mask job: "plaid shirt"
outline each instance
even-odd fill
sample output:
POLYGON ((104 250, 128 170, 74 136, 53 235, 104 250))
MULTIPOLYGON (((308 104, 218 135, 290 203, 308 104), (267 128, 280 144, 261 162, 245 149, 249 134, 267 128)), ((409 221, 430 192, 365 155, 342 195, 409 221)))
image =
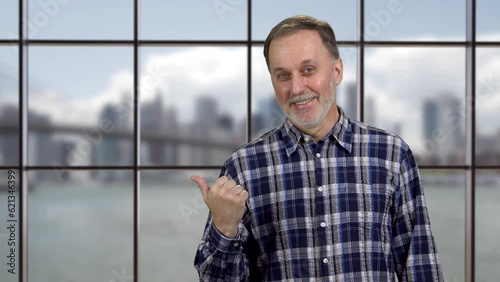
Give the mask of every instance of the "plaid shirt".
POLYGON ((341 108, 339 121, 325 138, 315 144, 310 136, 304 135, 288 121, 281 126, 239 149, 225 163, 220 175, 226 175, 247 189, 250 194, 237 238, 229 239, 220 234, 213 224, 209 215, 203 236, 194 261, 201 281, 394 281, 444 281, 431 228, 419 172, 411 151, 404 141, 393 134, 346 118, 341 108))

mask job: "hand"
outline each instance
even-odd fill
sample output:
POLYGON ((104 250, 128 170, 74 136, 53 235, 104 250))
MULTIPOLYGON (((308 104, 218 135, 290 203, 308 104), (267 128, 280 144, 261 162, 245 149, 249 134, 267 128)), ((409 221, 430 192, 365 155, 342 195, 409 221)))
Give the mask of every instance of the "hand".
POLYGON ((238 232, 238 227, 244 213, 245 203, 248 198, 248 192, 241 186, 236 184, 235 180, 230 180, 225 176, 219 177, 211 187, 210 187, 204 179, 200 176, 192 176, 191 180, 197 183, 200 189, 204 201, 211 213, 213 222, 216 228, 225 236, 229 238, 234 238, 238 232))

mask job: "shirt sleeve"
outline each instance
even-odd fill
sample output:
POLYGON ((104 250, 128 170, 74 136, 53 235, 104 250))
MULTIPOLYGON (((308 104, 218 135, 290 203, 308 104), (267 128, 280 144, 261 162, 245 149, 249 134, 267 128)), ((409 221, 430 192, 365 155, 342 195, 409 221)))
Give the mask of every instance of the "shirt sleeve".
MULTIPOLYGON (((244 223, 248 211, 245 211, 244 219, 240 222, 238 232, 236 238, 228 238, 221 234, 213 224, 211 214, 209 214, 203 235, 195 256, 194 265, 198 272, 200 281, 248 281, 249 273, 249 264, 245 249, 248 236, 248 231, 244 223)), ((231 176, 224 167, 220 174, 236 180, 236 178, 231 176)))
POLYGON ((444 281, 438 254, 434 238, 432 234, 430 221, 427 208, 422 184, 416 162, 410 150, 407 155, 402 160, 399 177, 399 184, 396 188, 395 207, 395 214, 392 225, 393 241, 392 251, 395 259, 395 268, 399 281, 444 281))

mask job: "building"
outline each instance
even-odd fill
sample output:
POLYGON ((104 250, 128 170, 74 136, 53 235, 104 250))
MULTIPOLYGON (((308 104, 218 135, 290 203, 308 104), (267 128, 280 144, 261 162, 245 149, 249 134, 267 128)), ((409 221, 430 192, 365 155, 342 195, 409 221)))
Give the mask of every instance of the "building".
MULTIPOLYGON (((161 135, 163 130, 162 126, 164 121, 163 103, 161 94, 157 93, 155 97, 152 101, 143 103, 141 107, 141 119, 140 117, 141 132, 142 136, 161 135)), ((152 140, 153 139, 148 140, 142 137, 144 151, 142 155, 142 163, 159 165, 165 163, 165 150, 163 142, 160 138, 152 140)))
POLYGON ((18 136, 19 128, 18 129, 19 123, 18 119, 19 115, 19 112, 16 106, 12 105, 4 105, 0 110, 0 126, 1 130, 0 139, 0 164, 5 165, 17 165, 19 158, 19 134, 18 136))
POLYGON ((358 101, 357 88, 356 83, 352 82, 346 84, 344 88, 338 88, 339 92, 337 95, 338 105, 342 107, 346 116, 350 118, 355 120, 359 120, 358 115, 358 101))
POLYGON ((463 162, 465 155, 464 145, 465 141, 463 129, 463 123, 465 115, 464 110, 459 99, 449 93, 440 93, 433 98, 425 100, 423 104, 423 134, 426 153, 423 158, 434 164, 453 164, 463 162))
MULTIPOLYGON (((128 113, 121 112, 119 106, 108 104, 103 107, 98 120, 102 123, 109 123, 111 132, 104 133, 102 139, 94 146, 93 159, 94 165, 114 166, 119 165, 131 165, 133 162, 133 140, 130 128, 130 118, 128 118, 128 113)), ((126 171, 97 171, 93 174, 100 179, 107 181, 112 181, 126 175, 126 171)))
POLYGON ((274 95, 274 93, 264 98, 259 99, 257 104, 257 108, 253 110, 252 119, 252 139, 256 138, 268 131, 272 129, 281 125, 285 121, 286 117, 274 95))

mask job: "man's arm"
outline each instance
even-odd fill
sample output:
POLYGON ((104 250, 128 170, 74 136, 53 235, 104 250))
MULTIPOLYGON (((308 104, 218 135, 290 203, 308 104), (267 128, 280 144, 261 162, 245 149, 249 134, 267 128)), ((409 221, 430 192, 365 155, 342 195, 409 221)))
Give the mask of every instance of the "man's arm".
POLYGON ((420 179, 420 175, 414 157, 409 149, 407 154, 402 160, 399 178, 399 184, 396 189, 395 206, 395 214, 392 225, 393 241, 393 253, 395 261, 395 268, 399 281, 444 281, 434 238, 431 231, 431 227, 422 184, 420 179))
POLYGON ((248 233, 241 223, 237 236, 234 238, 228 238, 221 234, 213 224, 211 214, 209 215, 205 229, 201 242, 198 247, 194 263, 199 275, 200 281, 248 281, 249 273, 248 274, 249 264, 248 259, 244 251, 246 238, 248 233))
MULTIPOLYGON (((249 264, 245 249, 248 236, 248 231, 243 223, 242 217, 248 213, 245 204, 248 197, 248 192, 233 180, 231 174, 224 168, 221 172, 221 178, 220 176, 210 188, 204 179, 198 176, 193 176, 192 180, 198 184, 204 200, 210 211, 201 241, 198 247, 195 259, 195 268, 198 270, 200 281, 247 281, 249 276, 249 264)), ((247 222, 249 217, 245 217, 247 222)))

